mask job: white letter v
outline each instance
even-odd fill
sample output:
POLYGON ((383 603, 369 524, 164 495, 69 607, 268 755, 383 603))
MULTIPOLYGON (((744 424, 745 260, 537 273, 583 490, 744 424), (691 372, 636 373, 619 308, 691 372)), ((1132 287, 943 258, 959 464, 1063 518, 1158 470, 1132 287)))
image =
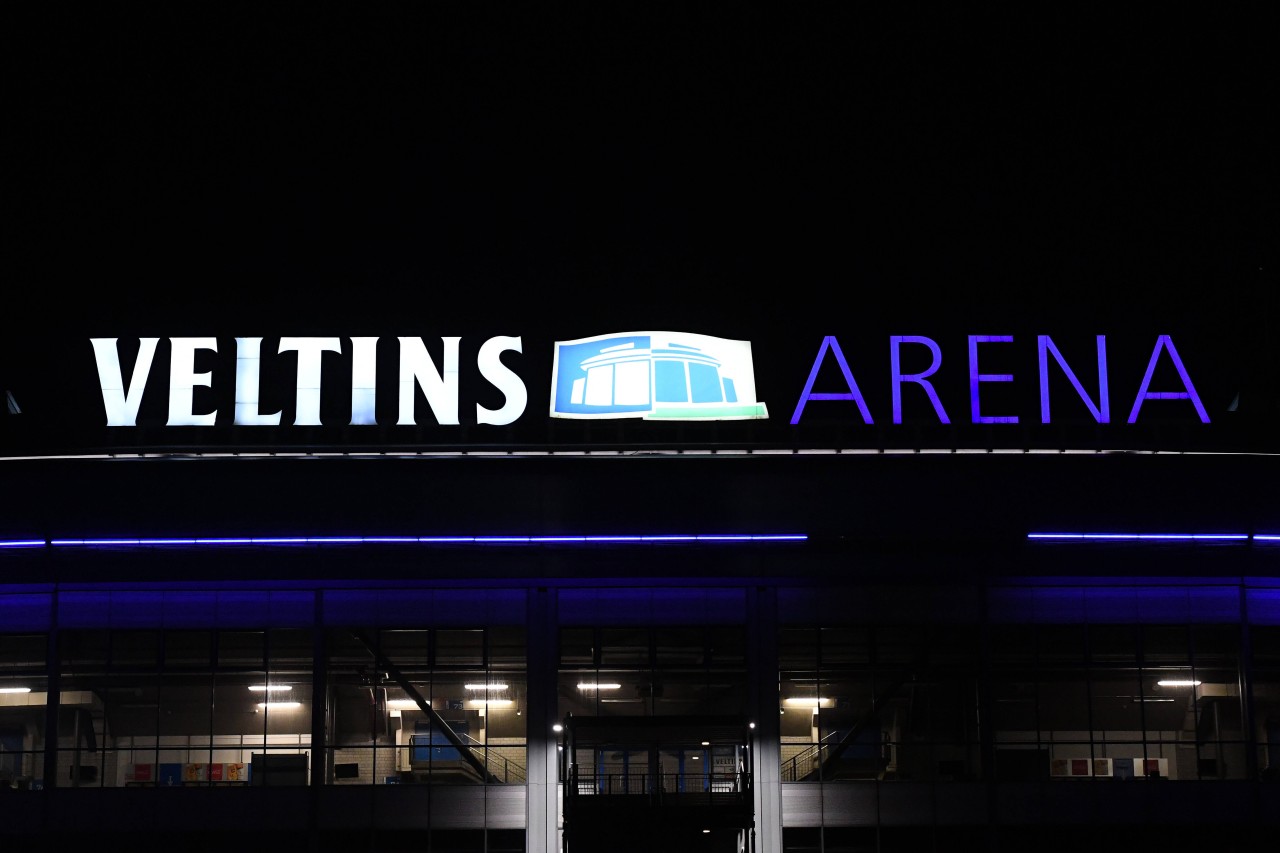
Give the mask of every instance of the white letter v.
POLYGON ((136 426, 136 420, 146 382, 158 343, 159 338, 141 338, 138 355, 134 365, 133 375, 127 393, 123 383, 116 338, 92 338, 91 342, 94 350, 107 419, 107 426, 136 426))

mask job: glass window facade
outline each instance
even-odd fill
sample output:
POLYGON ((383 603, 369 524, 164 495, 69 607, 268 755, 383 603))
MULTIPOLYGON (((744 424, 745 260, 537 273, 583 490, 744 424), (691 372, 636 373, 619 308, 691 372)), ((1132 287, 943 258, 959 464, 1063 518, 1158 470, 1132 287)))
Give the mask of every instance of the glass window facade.
POLYGON ((1067 780, 1152 778, 1184 780, 1245 778, 1251 776, 1242 721, 1240 626, 1186 625, 1000 626, 993 630, 991 692, 995 779, 1011 781, 1046 778, 1067 780))
POLYGON ((561 629, 557 716, 664 716, 744 714, 747 708, 745 642, 742 626, 678 626, 569 628, 561 629))
POLYGON ((487 629, 331 629, 326 632, 327 664, 325 678, 332 701, 327 719, 329 751, 325 779, 340 785, 434 783, 473 784, 524 784, 527 764, 525 727, 527 703, 524 639, 521 629, 496 627, 487 629))
POLYGON ((245 631, 119 630, 69 630, 60 633, 57 785, 115 787, 136 786, 159 787, 307 783, 310 769, 313 660, 312 632, 302 629, 245 631))
MULTIPOLYGON (((813 620, 760 618, 759 591, 556 590, 557 611, 540 618, 520 590, 407 590, 358 598, 344 590, 293 591, 285 599, 286 627, 175 625, 164 605, 150 625, 124 606, 105 611, 96 626, 71 602, 71 623, 0 634, 0 785, 19 796, 41 791, 270 788, 299 792, 298 808, 316 824, 344 790, 378 797, 369 809, 416 816, 420 830, 461 843, 517 846, 529 819, 529 797, 541 787, 553 803, 566 766, 591 787, 578 794, 673 795, 757 792, 775 784, 782 794, 771 815, 786 850, 868 843, 911 845, 965 824, 956 815, 971 813, 1017 825, 1029 791, 1067 815, 1083 786, 1112 785, 1090 803, 1131 803, 1135 790, 1183 791, 1226 808, 1269 802, 1280 754, 1280 629, 1270 622, 1160 619, 1119 621, 971 616, 905 619, 901 607, 834 619, 825 603, 879 594, 856 586, 832 586, 809 598, 824 603, 813 620), (539 769, 537 758, 565 743, 551 726, 573 720, 593 721, 579 732, 582 748, 539 769), (750 721, 747 742, 694 738, 698 720, 750 721), (608 732, 646 720, 632 740, 608 732)), ((276 592, 217 592, 252 613, 270 609, 276 592)), ((1154 802, 1178 804, 1177 795, 1158 793, 1154 802)), ((982 594, 998 606, 1004 591, 982 594)))
POLYGON ((980 778, 982 770, 978 717, 979 634, 975 627, 941 631, 929 628, 878 626, 870 627, 783 628, 780 632, 780 707, 782 778, 785 783, 864 779, 938 781, 980 778))
POLYGON ((48 639, 46 634, 0 634, 0 790, 29 790, 43 785, 46 716, 48 639))

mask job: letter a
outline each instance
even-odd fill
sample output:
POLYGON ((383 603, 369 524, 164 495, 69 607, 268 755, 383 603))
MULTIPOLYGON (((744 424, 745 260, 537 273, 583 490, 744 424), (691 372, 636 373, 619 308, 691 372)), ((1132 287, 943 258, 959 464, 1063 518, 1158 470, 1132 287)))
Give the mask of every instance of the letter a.
POLYGON ((1209 423, 1210 420, 1195 390, 1188 373, 1169 335, 1160 335, 1148 365, 1127 423, 1135 423, 1144 399, 1191 399, 1202 423, 1209 423), (1162 349, 1167 349, 1186 390, 1182 392, 1147 392, 1154 370, 1162 349))
POLYGON ((824 338, 790 423, 793 425, 798 424, 806 403, 810 400, 851 400, 856 401, 865 424, 873 424, 873 419, 839 345, 834 336, 828 336, 824 338), (811 392, 824 357, 829 350, 833 353, 849 388, 851 393, 825 393, 811 392))

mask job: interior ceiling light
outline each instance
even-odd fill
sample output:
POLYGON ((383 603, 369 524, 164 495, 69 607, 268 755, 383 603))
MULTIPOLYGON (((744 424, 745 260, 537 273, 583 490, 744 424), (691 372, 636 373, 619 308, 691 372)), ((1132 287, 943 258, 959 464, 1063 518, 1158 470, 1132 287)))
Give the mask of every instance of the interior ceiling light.
MULTIPOLYGON (((402 698, 400 699, 391 699, 386 701, 386 708, 389 710, 415 710, 419 709, 418 703, 412 699, 402 698)), ((424 700, 427 705, 431 705, 429 701, 424 700)))
POLYGON ((280 692, 291 691, 292 685, 268 685, 260 684, 258 685, 249 685, 248 690, 256 692, 280 692))
POLYGON ((620 689, 622 685, 620 683, 608 682, 579 682, 576 687, 580 690, 588 691, 595 690, 609 690, 620 689))
POLYGON ((256 704, 259 709, 265 709, 269 708, 276 709, 295 709, 301 707, 302 702, 292 701, 269 701, 256 704))
POLYGON ((1157 681, 1157 685, 1163 687, 1183 687, 1200 686, 1202 682, 1200 680, 1182 679, 1174 679, 1170 680, 1161 680, 1157 681))
POLYGON ((818 707, 830 707, 831 702, 830 698, 824 697, 789 697, 784 699, 784 703, 788 705, 817 708, 818 707))
POLYGON ((498 690, 504 690, 508 688, 508 684, 504 683, 490 683, 486 684, 478 683, 468 683, 463 686, 468 690, 481 690, 485 691, 498 690))
POLYGON ((0 687, 0 694, 23 694, 32 692, 30 687, 0 687))

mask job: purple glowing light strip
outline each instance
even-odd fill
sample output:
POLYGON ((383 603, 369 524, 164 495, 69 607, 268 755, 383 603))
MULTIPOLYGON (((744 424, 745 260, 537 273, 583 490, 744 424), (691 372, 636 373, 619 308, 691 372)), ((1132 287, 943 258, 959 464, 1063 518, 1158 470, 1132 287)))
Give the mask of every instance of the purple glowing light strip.
MULTIPOLYGON (((1193 533, 1189 534, 1167 533, 1146 534, 1138 533, 1029 533, 1026 538, 1034 540, 1075 541, 1226 541, 1250 541, 1251 535, 1246 533, 1193 533)), ((1258 536, 1252 538, 1263 539, 1268 537, 1258 536)))
POLYGON ((386 536, 185 538, 117 538, 33 540, 1 540, 0 548, 69 547, 132 547, 252 545, 256 546, 271 545, 419 544, 436 545, 471 544, 483 545, 494 544, 538 545, 547 544, 641 543, 689 542, 698 543, 747 542, 790 542, 807 541, 808 536, 803 534, 712 534, 708 535, 674 535, 520 536, 438 536, 404 537, 386 536))

